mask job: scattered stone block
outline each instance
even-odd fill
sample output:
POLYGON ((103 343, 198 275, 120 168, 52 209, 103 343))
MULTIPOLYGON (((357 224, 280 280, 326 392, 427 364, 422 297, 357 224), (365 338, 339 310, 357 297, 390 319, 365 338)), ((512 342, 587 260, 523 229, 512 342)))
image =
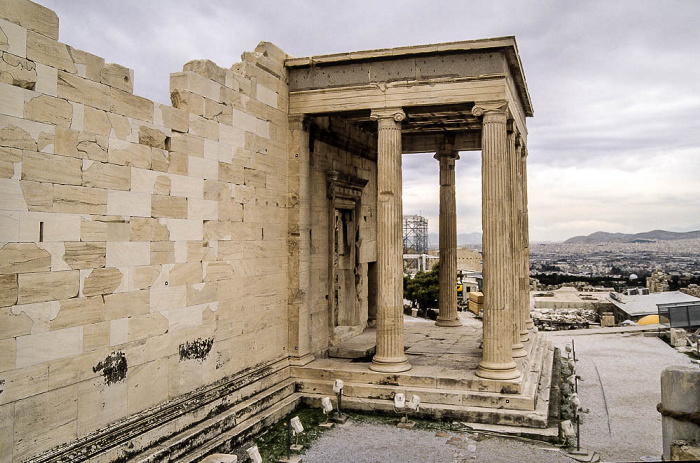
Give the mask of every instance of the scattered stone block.
POLYGON ((684 329, 680 328, 670 328, 670 342, 673 347, 684 347, 688 345, 687 333, 684 329))

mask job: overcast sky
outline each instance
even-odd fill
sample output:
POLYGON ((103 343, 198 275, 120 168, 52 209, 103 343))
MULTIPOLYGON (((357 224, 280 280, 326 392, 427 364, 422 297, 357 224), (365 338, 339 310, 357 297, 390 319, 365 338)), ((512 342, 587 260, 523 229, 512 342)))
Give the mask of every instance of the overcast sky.
MULTIPOLYGON (((259 41, 271 41, 295 57, 350 51, 515 35, 536 116, 528 120, 530 232, 532 241, 556 241, 597 231, 636 233, 656 229, 687 231, 700 228, 700 1, 422 1, 274 1, 38 0, 59 14, 61 41, 135 70, 135 93, 168 104, 169 73, 178 72, 188 60, 208 58, 223 67, 231 67, 245 50, 253 50, 259 41)), ((438 232, 438 163, 429 155, 404 155, 404 213, 427 216, 431 232, 438 232)), ((457 165, 458 233, 468 233, 481 230, 479 152, 464 152, 457 165)))

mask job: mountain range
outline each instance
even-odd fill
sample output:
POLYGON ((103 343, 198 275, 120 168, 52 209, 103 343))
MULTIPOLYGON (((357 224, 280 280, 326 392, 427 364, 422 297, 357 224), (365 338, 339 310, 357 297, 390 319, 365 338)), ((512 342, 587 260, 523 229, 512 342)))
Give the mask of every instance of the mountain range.
POLYGON ((570 238, 563 243, 570 244, 589 243, 593 244, 610 242, 615 243, 653 242, 658 241, 691 239, 700 238, 700 230, 687 232, 673 232, 661 230, 652 230, 654 231, 632 234, 616 233, 600 232, 596 232, 586 236, 578 236, 570 238))

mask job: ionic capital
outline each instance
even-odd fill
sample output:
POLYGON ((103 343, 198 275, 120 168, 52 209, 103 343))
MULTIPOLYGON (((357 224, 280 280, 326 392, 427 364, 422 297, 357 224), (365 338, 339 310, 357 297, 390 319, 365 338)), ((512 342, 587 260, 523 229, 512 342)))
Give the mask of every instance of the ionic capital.
POLYGON ((461 159, 459 155, 458 150, 454 149, 441 149, 435 152, 434 158, 439 161, 443 159, 450 160, 456 160, 461 159))
POLYGON ((511 119, 507 101, 498 101, 476 102, 474 107, 472 109, 472 114, 477 117, 484 117, 484 122, 497 122, 506 123, 508 119, 511 119))
POLYGON ((385 108, 372 110, 370 117, 371 120, 377 120, 380 129, 384 128, 388 129, 396 127, 396 123, 405 120, 405 113, 402 108, 398 107, 396 108, 385 108))

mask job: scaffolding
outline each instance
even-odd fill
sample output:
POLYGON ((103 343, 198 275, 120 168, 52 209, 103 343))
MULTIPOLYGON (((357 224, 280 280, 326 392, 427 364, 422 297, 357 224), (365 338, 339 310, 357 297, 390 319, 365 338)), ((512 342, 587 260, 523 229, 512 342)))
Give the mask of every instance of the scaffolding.
POLYGON ((427 219, 419 215, 405 215, 403 218, 403 254, 427 254, 428 250, 428 223, 427 219))

